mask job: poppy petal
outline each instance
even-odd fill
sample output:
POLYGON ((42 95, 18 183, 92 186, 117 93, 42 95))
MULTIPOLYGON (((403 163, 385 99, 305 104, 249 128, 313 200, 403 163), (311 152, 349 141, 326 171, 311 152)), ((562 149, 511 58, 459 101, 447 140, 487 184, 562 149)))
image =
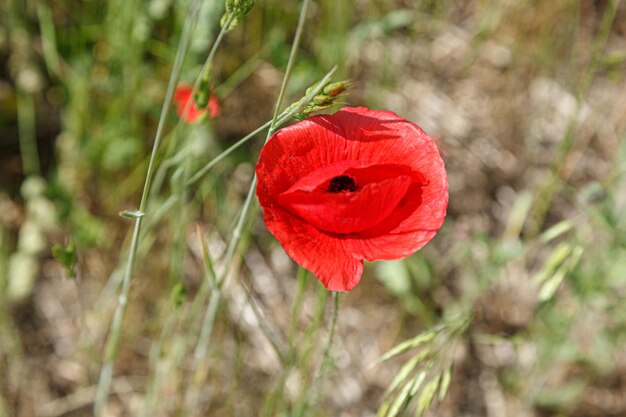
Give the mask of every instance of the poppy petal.
POLYGON ((209 114, 211 118, 215 118, 221 114, 221 106, 218 99, 216 95, 211 95, 208 106, 209 110, 209 114))
POLYGON ((338 193, 293 191, 279 196, 278 201, 281 205, 310 224, 319 229, 333 233, 341 234, 359 232, 369 229, 377 225, 393 211, 404 196, 412 182, 411 178, 406 175, 389 180, 367 184, 357 192, 342 192, 338 193))
POLYGON ((264 210, 267 227, 274 234, 294 260, 311 271, 330 289, 350 289, 359 281, 363 260, 397 259, 411 255, 433 238, 445 219, 448 197, 448 187, 445 167, 433 140, 417 126, 389 111, 374 111, 363 108, 345 108, 332 115, 315 116, 277 132, 263 148, 256 170, 259 180, 257 195, 264 210))
POLYGON ((199 109, 193 99, 193 86, 182 84, 176 88, 173 99, 174 105, 175 103, 177 115, 186 122, 192 124, 196 122, 208 112, 211 118, 215 118, 221 113, 221 109, 219 101, 215 95, 211 95, 208 103, 205 108, 199 109))
POLYGON ((291 187, 295 183, 302 178, 318 169, 332 165, 336 162, 345 161, 344 155, 345 141, 339 128, 330 122, 318 123, 321 116, 310 118, 276 132, 264 146, 262 150, 256 167, 256 171, 259 178, 259 188, 257 193, 260 199, 267 198, 268 202, 291 187))
POLYGON ((286 253, 299 264, 314 274, 327 289, 335 291, 349 291, 357 285, 360 280, 363 270, 363 262, 350 255, 344 248, 341 241, 321 231, 283 210, 278 208, 274 208, 265 211, 264 219, 268 228, 282 245, 286 253))
POLYGON ((346 158, 353 160, 366 160, 373 164, 404 163, 413 170, 423 175, 427 184, 421 191, 421 203, 400 222, 386 232, 398 234, 422 230, 438 230, 444 221, 448 202, 448 185, 445 167, 434 142, 422 129, 390 111, 373 111, 360 107, 355 108, 345 108, 334 114, 341 122, 347 137, 359 137, 359 140, 348 141, 346 158))

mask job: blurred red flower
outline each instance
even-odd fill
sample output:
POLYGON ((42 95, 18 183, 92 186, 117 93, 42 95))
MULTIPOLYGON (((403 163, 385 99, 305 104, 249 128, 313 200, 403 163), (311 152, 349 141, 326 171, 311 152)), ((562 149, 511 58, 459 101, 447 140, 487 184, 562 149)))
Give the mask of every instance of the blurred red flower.
POLYGON ((332 115, 315 116, 281 130, 272 136, 262 150, 256 169, 258 180, 257 193, 267 228, 276 237, 290 257, 314 274, 329 290, 350 291, 360 281, 364 261, 399 259, 413 254, 433 238, 445 219, 448 197, 448 183, 444 165, 434 142, 423 130, 392 112, 358 108, 344 108, 332 115))
POLYGON ((218 99, 215 95, 211 95, 208 103, 206 107, 199 109, 193 99, 193 86, 181 84, 175 90, 173 101, 176 107, 178 116, 188 123, 194 123, 197 121, 208 112, 210 118, 216 118, 221 112, 221 108, 218 99))

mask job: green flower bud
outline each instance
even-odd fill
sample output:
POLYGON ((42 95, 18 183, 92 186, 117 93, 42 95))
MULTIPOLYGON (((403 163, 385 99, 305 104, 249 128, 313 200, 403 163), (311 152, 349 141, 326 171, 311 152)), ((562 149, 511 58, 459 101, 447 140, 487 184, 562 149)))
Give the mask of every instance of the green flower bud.
POLYGON ((350 83, 346 80, 327 84, 322 91, 326 95, 333 96, 337 96, 351 87, 350 83))
POLYGON ((312 101, 313 104, 318 105, 322 105, 333 102, 334 97, 327 95, 321 94, 316 96, 315 96, 312 101))
POLYGON ((220 21, 220 25, 223 27, 229 22, 226 28, 227 31, 234 29, 237 25, 240 19, 249 13, 256 2, 256 0, 226 0, 225 7, 226 10, 220 21))
POLYGON ((223 27, 229 22, 229 18, 230 19, 230 23, 228 23, 228 27, 227 26, 226 31, 229 31, 233 29, 237 26, 238 22, 238 18, 228 13, 225 13, 220 20, 220 26, 223 27))
MULTIPOLYGON (((350 84, 347 80, 336 82, 328 83, 322 88, 321 92, 314 96, 308 104, 298 113, 293 116, 296 120, 303 120, 313 113, 327 109, 338 103, 337 102, 337 97, 351 87, 350 84)), ((315 83, 307 89, 305 95, 311 94, 319 85, 319 83, 315 83)), ((302 98, 301 100, 290 105, 284 112, 288 112, 302 103, 302 98)))
POLYGON ((242 17, 249 13, 252 8, 255 4, 257 0, 226 0, 225 9, 226 7, 226 14, 232 14, 236 18, 242 17))

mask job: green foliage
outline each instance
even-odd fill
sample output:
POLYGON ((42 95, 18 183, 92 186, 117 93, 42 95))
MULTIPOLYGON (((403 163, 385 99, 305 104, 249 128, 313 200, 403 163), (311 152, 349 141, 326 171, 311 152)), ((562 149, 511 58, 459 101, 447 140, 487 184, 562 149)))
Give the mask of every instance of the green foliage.
POLYGON ((75 278, 76 274, 75 269, 77 258, 74 245, 70 239, 70 242, 65 246, 57 244, 52 247, 52 254, 54 258, 58 262, 63 266, 65 270, 67 275, 71 278, 75 278))
POLYGON ((178 282, 172 289, 170 296, 170 301, 174 309, 179 308, 183 303, 185 299, 186 293, 186 288, 182 282, 178 282))
POLYGON ((144 216, 146 214, 138 210, 124 210, 119 214, 123 217, 125 217, 131 219, 137 219, 144 216))
POLYGON ((227 25, 226 30, 229 31, 233 30, 237 25, 239 23, 240 19, 247 15, 251 10, 256 2, 256 0, 226 0, 225 7, 225 12, 220 21, 220 25, 223 27, 227 25))
POLYGON ((453 364, 449 362, 449 358, 459 339, 462 338, 471 320, 470 318, 461 316, 449 320, 395 346, 378 359, 377 364, 416 349, 414 355, 404 363, 385 391, 385 398, 378 410, 377 417, 394 417, 405 414, 415 399, 415 414, 420 417, 431 405, 435 397, 440 402, 444 400, 451 382, 453 364))
MULTIPOLYGON (((42 219, 40 208, 19 195, 23 155, 35 167, 34 151, 40 151, 46 198, 54 202, 61 229, 46 231, 43 242, 56 242, 66 233, 72 240, 28 258, 27 266, 44 266, 29 300, 14 317, 8 302, 0 307, 0 374, 0 414, 17 403, 47 408, 39 399, 66 401, 92 377, 79 373, 66 387, 67 374, 55 374, 59 356, 77 369, 97 370, 101 345, 117 303, 130 305, 119 339, 106 351, 108 356, 123 355, 114 372, 122 378, 150 369, 136 393, 146 392, 144 415, 152 415, 150 405, 168 415, 204 414, 249 415, 262 408, 262 415, 336 415, 331 401, 312 401, 306 394, 320 359, 327 296, 303 274, 289 310, 291 275, 281 258, 257 219, 234 229, 265 129, 250 134, 269 119, 281 76, 289 56, 301 2, 128 0, 55 1, 0 1, 0 59, 6 68, 0 89, 0 290, 7 289, 9 259, 20 250, 20 234, 29 235, 22 219, 42 219), (223 104, 224 118, 190 127, 181 124, 173 111, 168 113, 148 210, 119 210, 137 207, 166 90, 186 18, 200 2, 198 25, 192 30, 181 73, 187 83, 201 75, 196 103, 203 106, 214 88, 223 104), (128 297, 118 297, 131 234, 127 227, 140 220, 145 224, 137 246, 137 267, 128 297), (52 255, 70 277, 77 273, 79 251, 81 270, 90 279, 72 281, 78 300, 98 300, 78 307, 44 267, 52 255), (40 340, 45 329, 45 343, 55 344, 43 374, 31 366, 31 359, 10 346, 40 340), (229 32, 207 71, 200 70, 217 35, 221 17, 229 32), (224 251, 235 229, 244 241, 225 268, 224 251), (38 145, 16 155, 18 136, 37 140, 38 145), (209 232, 198 241, 188 232, 197 221, 209 232), (224 270, 236 271, 233 287, 223 286, 224 270), (84 313, 87 326, 79 327, 82 317, 56 315, 67 311, 84 313), (65 345, 77 333, 86 344, 65 345), (36 328, 45 313, 46 329, 36 328), (146 341, 150 341, 150 361, 146 360, 146 341)), ((607 415, 606 403, 588 411, 585 392, 622 398, 620 360, 626 340, 626 304, 623 300, 626 271, 626 150, 620 94, 626 71, 617 28, 624 15, 616 0, 590 6, 582 2, 484 2, 420 1, 416 6, 400 1, 368 0, 361 2, 318 0, 307 22, 286 100, 301 118, 344 102, 394 110, 427 127, 441 146, 450 173, 451 209, 440 235, 415 257, 369 265, 363 286, 346 297, 346 316, 339 315, 337 335, 345 346, 407 338, 378 359, 399 369, 384 385, 361 386, 368 395, 358 400, 362 409, 373 409, 378 394, 383 395, 379 417, 424 412, 446 396, 450 408, 482 399, 462 397, 483 389, 465 364, 493 374, 501 398, 540 415, 607 415), (536 120, 527 88, 539 77, 548 77, 572 96, 576 114, 563 116, 572 128, 553 139, 533 134, 544 123, 557 130, 559 122, 536 120), (475 311, 473 325, 449 339, 445 328, 431 325, 460 312, 475 311), (336 64, 338 78, 352 81, 328 82, 308 100, 300 100, 303 91, 336 64), (376 336, 352 326, 367 315, 393 324, 376 336), (459 343, 473 352, 453 369, 451 350, 459 343), (493 50, 509 52, 511 58, 500 66, 492 66, 493 50), (468 122, 469 133, 458 136, 459 119, 468 122), (476 137, 494 146, 491 150, 473 146, 476 137), (512 103, 513 111, 489 114, 489 107, 505 108, 512 103)), ((357 370, 359 355, 353 355, 346 370, 342 351, 336 372, 329 372, 329 385, 357 370)), ((571 102, 550 90, 560 112, 571 102)))
MULTIPOLYGON (((344 81, 334 82, 328 82, 321 87, 318 82, 314 84, 307 89, 305 93, 307 96, 318 90, 318 91, 308 103, 297 113, 293 117, 297 120, 303 120, 314 113, 325 110, 338 104, 338 98, 347 91, 350 87, 349 81, 345 80, 344 81)), ((289 111, 298 107, 305 103, 301 100, 294 103, 284 111, 289 111)))

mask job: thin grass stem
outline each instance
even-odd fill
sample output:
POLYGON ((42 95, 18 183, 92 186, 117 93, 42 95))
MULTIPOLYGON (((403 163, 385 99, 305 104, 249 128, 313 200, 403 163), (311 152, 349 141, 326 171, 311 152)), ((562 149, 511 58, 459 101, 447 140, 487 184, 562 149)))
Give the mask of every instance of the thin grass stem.
POLYGON ((139 417, 149 417, 153 415, 159 400, 158 393, 168 373, 164 363, 160 360, 166 340, 173 334, 176 322, 179 318, 174 315, 169 315, 166 319, 157 343, 153 343, 150 350, 150 362, 154 364, 154 375, 150 380, 150 384, 145 395, 144 406, 139 417))
POLYGON ((616 16, 621 0, 610 0, 603 16, 599 31, 593 42, 590 60, 582 75, 576 89, 577 106, 568 123, 552 162, 549 174, 537 193, 539 197, 536 199, 532 214, 533 223, 529 228, 528 234, 531 239, 540 233, 555 195, 560 191, 567 178, 563 178, 563 173, 567 164, 567 160, 578 138, 577 125, 584 101, 590 90, 600 65, 602 53, 606 47, 616 16))
POLYGON ((339 292, 335 291, 332 293, 333 299, 332 315, 328 337, 326 345, 323 354, 319 373, 316 380, 314 394, 312 404, 315 404, 319 401, 323 394, 323 388, 330 364, 331 357, 330 353, 334 340, 335 332, 337 323, 339 307, 339 292))
MULTIPOLYGON (((302 6, 300 16, 288 62, 286 71, 283 80, 272 120, 267 135, 265 143, 269 140, 277 126, 278 115, 291 74, 298 48, 300 39, 310 0, 305 0, 302 6)), ((220 281, 226 277, 229 271, 229 267, 241 237, 243 225, 250 210, 256 187, 257 181, 256 175, 254 175, 252 182, 235 228, 224 259, 224 273, 220 281)), ((321 82, 316 89, 318 92, 324 87, 321 82)))
MULTIPOLYGON (((118 354, 122 323, 126 309, 133 268, 138 246, 143 217, 137 217, 135 223, 128 258, 125 267, 121 290, 110 329, 110 334, 106 344, 105 357, 97 387, 93 413, 98 417, 102 415, 106 406, 110 390, 114 364, 118 354)), ((155 162, 165 125, 166 117, 169 112, 174 91, 179 78, 185 56, 191 40, 191 34, 196 24, 202 0, 195 0, 191 7, 191 11, 186 20, 170 77, 163 106, 161 112, 149 162, 139 208, 140 212, 144 213, 148 201, 151 182, 155 166, 155 162)))
MULTIPOLYGON (((331 357, 330 352, 334 341, 334 337, 337 323, 339 307, 339 292, 332 292, 333 296, 333 307, 332 314, 327 341, 322 356, 322 360, 318 369, 317 375, 313 383, 312 388, 304 392, 295 408, 293 415, 299 417, 305 416, 320 400, 322 396, 323 385, 330 365, 330 361, 331 357)), ((314 348, 314 345, 309 345, 309 352, 305 353, 303 361, 307 362, 311 355, 310 349, 314 348)), ((316 326, 309 329, 308 334, 310 338, 313 334, 313 331, 320 326, 321 318, 316 326)), ((326 296, 328 292, 322 288, 323 295, 326 296)), ((318 300, 321 304, 322 299, 325 303, 327 297, 318 300)), ((323 313, 324 310, 318 310, 323 313)))
POLYGON ((20 151, 22 156, 23 172, 27 176, 40 174, 40 162, 37 147, 35 127, 35 103, 32 95, 18 88, 16 96, 17 106, 17 116, 19 137, 20 151))
POLYGON ((299 267, 297 275, 297 288, 292 307, 290 327, 288 335, 288 342, 291 350, 293 351, 295 348, 293 345, 294 340, 297 329, 302 306, 302 301, 307 282, 308 272, 305 268, 299 267))
POLYGON ((310 1, 311 0, 305 0, 302 5, 300 15, 288 61, 284 77, 281 86, 275 108, 269 133, 268 134, 268 139, 273 134, 282 104, 295 62, 296 55, 299 48, 300 41, 310 1))
POLYGON ((58 52, 58 48, 56 40, 57 37, 52 13, 48 4, 44 1, 37 1, 37 14, 40 30, 42 35, 41 40, 44 61, 49 72, 57 78, 62 80, 64 67, 63 68, 61 58, 58 52))
MULTIPOLYGON (((270 120, 229 147, 198 170, 187 182, 185 186, 191 186, 201 178, 208 173, 211 168, 221 161, 235 150, 266 129, 272 126, 273 120, 270 120)), ((289 121, 293 116, 301 111, 323 88, 325 84, 329 81, 338 68, 335 66, 321 79, 316 88, 300 100, 299 104, 292 109, 282 114, 274 124, 274 130, 289 121)), ((267 135, 268 138, 272 135, 267 135)))

